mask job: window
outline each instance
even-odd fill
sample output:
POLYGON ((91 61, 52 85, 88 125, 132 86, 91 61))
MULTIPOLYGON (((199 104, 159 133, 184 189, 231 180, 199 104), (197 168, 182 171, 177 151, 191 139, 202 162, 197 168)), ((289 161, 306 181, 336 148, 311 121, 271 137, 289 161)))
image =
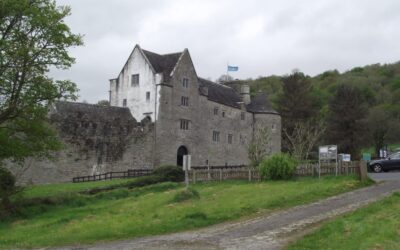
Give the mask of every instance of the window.
POLYGON ((397 159, 395 160, 400 159, 400 153, 396 153, 389 156, 391 159, 397 159))
POLYGON ((189 79, 188 78, 184 78, 183 77, 182 82, 184 88, 188 88, 189 84, 189 79))
POLYGON ((189 106, 189 98, 187 97, 182 96, 181 99, 181 105, 184 106, 189 106))
POLYGON ((146 92, 146 101, 150 101, 150 92, 146 92))
POLYGON ((189 120, 181 119, 180 122, 180 129, 183 130, 188 130, 189 128, 189 120))
POLYGON ((123 107, 126 107, 127 105, 127 99, 123 99, 123 107))
POLYGON ((232 134, 228 134, 228 144, 232 144, 233 139, 233 135, 232 134))
POLYGON ((139 83, 139 74, 133 74, 131 77, 131 86, 138 85, 139 83))
POLYGON ((213 131, 213 137, 212 138, 214 142, 219 142, 219 140, 220 132, 216 131, 213 131))
POLYGON ((241 112, 241 120, 245 120, 245 112, 241 112))
POLYGON ((218 108, 216 106, 214 109, 214 115, 218 115, 218 108))
POLYGON ((116 90, 118 93, 119 87, 119 79, 116 79, 116 90))
POLYGON ((239 141, 241 145, 244 145, 245 143, 245 137, 241 135, 240 136, 240 140, 239 141))
POLYGON ((225 111, 222 111, 222 117, 225 117, 225 111))
POLYGON ((271 127, 272 131, 275 131, 276 129, 276 125, 274 124, 273 123, 271 127))

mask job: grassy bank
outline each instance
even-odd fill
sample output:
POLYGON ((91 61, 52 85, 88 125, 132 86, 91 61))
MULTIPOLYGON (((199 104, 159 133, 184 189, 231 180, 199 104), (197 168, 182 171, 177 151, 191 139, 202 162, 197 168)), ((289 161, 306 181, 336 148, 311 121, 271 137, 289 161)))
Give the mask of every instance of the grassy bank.
POLYGON ((162 183, 146 187, 130 189, 121 188, 106 192, 102 192, 95 195, 86 195, 75 192, 87 188, 84 184, 70 184, 56 192, 47 189, 57 189, 56 186, 43 186, 33 187, 26 191, 28 197, 35 197, 33 201, 39 199, 40 195, 49 196, 52 191, 54 195, 46 204, 33 202, 22 211, 20 215, 0 223, 0 248, 26 248, 63 245, 82 243, 93 243, 100 240, 112 240, 173 232, 201 227, 229 220, 235 219, 258 212, 268 212, 307 203, 366 185, 358 181, 352 176, 346 177, 327 177, 320 180, 308 178, 291 181, 257 182, 250 183, 245 181, 229 181, 218 183, 200 183, 192 186, 198 192, 201 198, 180 202, 172 202, 177 193, 183 191, 183 185, 175 183, 162 183))
POLYGON ((95 188, 108 187, 106 186, 121 184, 133 181, 133 179, 115 179, 117 180, 99 181, 94 182, 74 183, 50 184, 34 186, 29 186, 25 187, 24 191, 24 195, 26 198, 43 197, 49 197, 69 193, 73 193, 95 188))
POLYGON ((293 250, 298 249, 388 249, 400 249, 400 193, 396 193, 391 196, 368 206, 364 208, 359 209, 354 212, 324 224, 320 229, 287 247, 287 249, 293 250))

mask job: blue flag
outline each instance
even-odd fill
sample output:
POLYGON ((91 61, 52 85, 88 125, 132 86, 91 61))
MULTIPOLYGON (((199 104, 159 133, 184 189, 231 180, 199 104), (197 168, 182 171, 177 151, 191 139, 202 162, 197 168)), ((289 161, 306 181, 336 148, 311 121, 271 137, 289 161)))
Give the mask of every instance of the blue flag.
POLYGON ((238 71, 239 69, 239 67, 237 66, 229 66, 228 64, 228 68, 227 71, 238 71))

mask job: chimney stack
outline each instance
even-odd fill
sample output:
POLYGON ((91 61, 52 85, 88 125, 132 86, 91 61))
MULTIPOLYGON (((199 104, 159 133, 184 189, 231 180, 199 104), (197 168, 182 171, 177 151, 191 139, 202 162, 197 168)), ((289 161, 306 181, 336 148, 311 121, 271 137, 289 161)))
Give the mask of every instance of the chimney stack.
POLYGON ((241 87, 241 91, 240 93, 242 97, 242 100, 246 106, 247 105, 250 104, 251 100, 250 99, 250 89, 249 85, 242 85, 241 87))

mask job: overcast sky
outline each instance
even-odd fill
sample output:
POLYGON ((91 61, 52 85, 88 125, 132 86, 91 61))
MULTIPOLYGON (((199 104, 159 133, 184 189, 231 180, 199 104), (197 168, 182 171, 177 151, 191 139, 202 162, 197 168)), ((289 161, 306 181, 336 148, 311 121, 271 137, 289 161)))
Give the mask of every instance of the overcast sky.
POLYGON ((72 15, 65 20, 73 32, 84 35, 84 46, 71 49, 71 53, 76 59, 76 64, 68 71, 51 73, 58 79, 70 79, 77 83, 80 90, 80 99, 93 103, 103 99, 108 99, 109 79, 115 78, 122 68, 134 46, 138 44, 143 48, 160 54, 183 51, 184 48, 188 48, 199 76, 215 79, 226 72, 227 63, 239 67, 239 71, 232 73, 233 77, 243 79, 262 76, 287 74, 296 68, 311 76, 327 70, 337 69, 342 72, 357 66, 378 63, 392 63, 400 60, 400 0, 342 0, 304 0, 300 1, 288 0, 271 1, 263 0, 171 0, 167 1, 155 0, 116 0, 110 1, 88 0, 57 0, 58 5, 68 5, 72 7, 72 15))

